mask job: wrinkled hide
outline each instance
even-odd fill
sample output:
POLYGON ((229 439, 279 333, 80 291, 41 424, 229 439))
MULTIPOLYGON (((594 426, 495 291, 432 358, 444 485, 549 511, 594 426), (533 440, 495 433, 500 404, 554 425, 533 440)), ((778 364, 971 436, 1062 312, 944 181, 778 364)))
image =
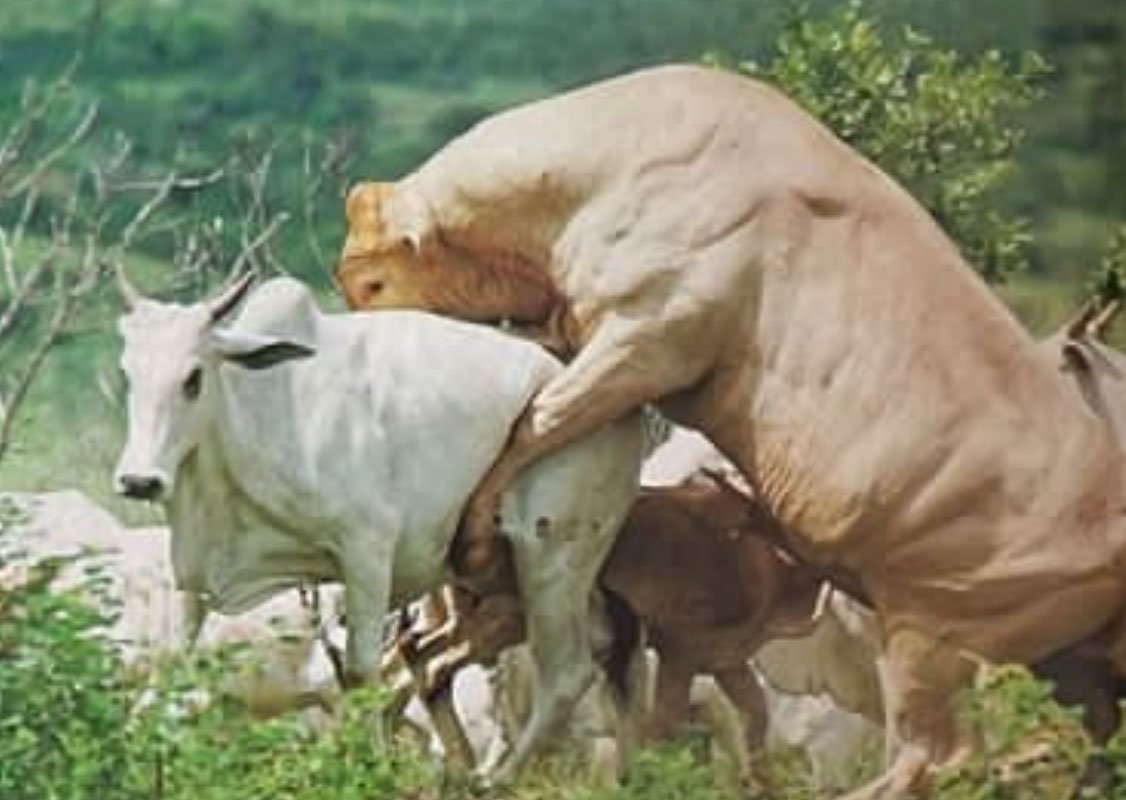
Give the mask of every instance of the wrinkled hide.
POLYGON ((909 738, 894 769, 867 790, 870 797, 902 797, 919 783, 927 765, 952 758, 964 743, 953 716, 952 693, 972 675, 976 658, 1031 663, 1083 641, 1121 618, 1126 594, 1126 483, 1122 455, 1102 423, 1036 351, 1035 343, 971 268, 925 210, 895 183, 776 90, 743 76, 698 67, 670 66, 640 71, 507 111, 484 120, 396 183, 354 188, 340 274, 394 258, 478 271, 488 287, 441 312, 472 318, 477 297, 523 302, 526 291, 493 288, 489 275, 540 270, 561 298, 542 323, 562 331, 576 357, 536 393, 507 450, 476 489, 465 525, 480 561, 487 558, 491 515, 500 491, 530 462, 648 401, 702 433, 736 464, 762 504, 804 556, 855 581, 874 605, 885 639, 893 718, 909 738))
MULTIPOLYGON (((1034 344, 922 209, 900 188, 773 89, 742 77, 694 67, 663 67, 631 74, 496 115, 452 142, 400 182, 355 190, 342 266, 373 259, 394 241, 400 257, 442 262, 443 247, 458 251, 457 269, 503 269, 507 262, 538 268, 567 301, 576 350, 590 350, 533 401, 544 440, 555 425, 577 432, 598 424, 594 416, 678 392, 666 409, 703 431, 738 464, 764 503, 811 557, 857 573, 889 625, 924 630, 990 658, 1031 661, 1092 633, 1118 612, 1123 593, 1120 455, 1103 441, 1098 425, 1035 354, 1034 344)), ((461 309, 439 309, 469 317, 474 297, 461 309)))

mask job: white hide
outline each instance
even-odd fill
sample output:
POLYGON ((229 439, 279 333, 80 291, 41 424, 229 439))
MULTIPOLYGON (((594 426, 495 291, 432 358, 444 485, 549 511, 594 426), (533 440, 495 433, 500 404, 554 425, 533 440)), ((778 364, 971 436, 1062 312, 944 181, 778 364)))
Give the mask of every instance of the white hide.
MULTIPOLYGON (((501 734, 491 684, 490 670, 478 664, 470 664, 457 672, 453 679, 452 700, 455 712, 472 750, 476 763, 486 760, 501 734)), ((427 747, 432 756, 439 760, 445 757, 444 746, 428 715, 423 703, 413 695, 402 713, 408 723, 425 733, 427 747)))
MULTIPOLYGON (((173 535, 173 563, 179 587, 202 594, 214 610, 241 611, 286 588, 310 581, 341 580, 345 586, 348 674, 357 681, 378 675, 385 612, 444 583, 447 551, 463 506, 492 463, 531 396, 562 367, 536 345, 478 326, 416 312, 324 315, 304 286, 290 279, 274 279, 254 292, 231 328, 216 328, 206 302, 184 307, 142 300, 119 324, 126 343, 121 362, 130 382, 129 436, 117 470, 119 488, 127 477, 161 480, 173 535), (197 397, 187 389, 199 369, 197 397)), ((509 778, 592 680, 594 672, 586 636, 586 602, 599 567, 636 491, 641 442, 639 421, 634 417, 607 427, 526 469, 502 501, 503 528, 510 541, 541 676, 536 702, 541 709, 506 762, 487 769, 500 779, 509 778)))
POLYGON ((703 470, 713 470, 728 474, 738 474, 736 468, 711 443, 704 435, 694 430, 674 425, 671 429, 668 437, 646 458, 641 471, 641 483, 647 487, 676 486, 682 484, 694 475, 703 470))
MULTIPOLYGON (((186 651, 194 624, 187 617, 183 597, 173 586, 168 529, 160 527, 133 529, 123 526, 114 516, 75 490, 44 494, 11 496, 28 515, 27 523, 16 525, 3 541, 5 552, 22 551, 23 556, 4 563, 0 573, 0 584, 16 582, 28 563, 52 556, 83 556, 61 572, 56 585, 75 588, 89 569, 106 581, 104 593, 90 596, 92 603, 107 603, 117 616, 107 633, 128 666, 142 670, 165 656, 186 651)), ((329 706, 340 691, 328 656, 316 638, 319 616, 302 602, 297 592, 285 592, 250 612, 230 617, 210 613, 204 620, 193 645, 198 651, 236 645, 223 686, 254 713, 267 716, 311 705, 329 706)), ((331 609, 335 588, 320 588, 324 608, 331 609)))
POLYGON ((842 791, 855 785, 864 776, 863 769, 881 765, 884 745, 884 729, 863 716, 840 708, 827 695, 791 695, 778 691, 763 680, 769 716, 766 744, 768 751, 782 747, 794 747, 802 751, 810 765, 814 784, 819 790, 842 791))
POLYGON ((878 663, 881 656, 880 638, 874 615, 838 591, 834 591, 823 615, 810 635, 800 638, 772 640, 759 649, 754 659, 756 669, 770 687, 791 695, 827 695, 841 708, 861 715, 874 723, 882 725, 884 721, 883 703, 878 663))

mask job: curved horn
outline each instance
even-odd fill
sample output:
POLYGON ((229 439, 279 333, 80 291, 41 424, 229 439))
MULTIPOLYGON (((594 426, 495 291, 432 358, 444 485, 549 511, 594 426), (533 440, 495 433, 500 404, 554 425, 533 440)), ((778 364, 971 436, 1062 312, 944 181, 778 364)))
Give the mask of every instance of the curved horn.
POLYGON ((1091 338, 1101 340, 1105 333, 1107 328, 1121 309, 1121 302, 1118 300, 1113 300, 1107 304, 1097 316, 1087 325, 1086 334, 1091 338))
POLYGON ((227 287, 221 290, 217 295, 206 302, 210 311, 212 322, 218 322, 228 315, 240 302, 255 279, 255 274, 251 271, 247 271, 238 277, 227 287))
POLYGON ((132 311, 140 302, 144 300, 144 296, 133 285, 126 274, 123 263, 117 260, 114 265, 114 269, 118 290, 124 305, 127 311, 132 311))
POLYGON ((1064 325, 1064 330, 1067 338, 1072 339, 1082 339, 1087 332, 1088 326, 1098 310, 1098 303, 1097 298, 1091 298, 1084 305, 1076 315, 1064 325))

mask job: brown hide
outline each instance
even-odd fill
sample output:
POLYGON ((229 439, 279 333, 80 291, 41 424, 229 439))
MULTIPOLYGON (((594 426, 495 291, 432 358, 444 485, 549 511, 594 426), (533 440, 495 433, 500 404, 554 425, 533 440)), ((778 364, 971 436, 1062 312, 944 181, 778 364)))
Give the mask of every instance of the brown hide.
MULTIPOLYGON (((813 623, 822 584, 817 571, 796 565, 752 530, 762 520, 754 505, 710 480, 704 479, 679 486, 642 489, 601 572, 599 586, 619 599, 656 636, 655 647, 660 653, 664 642, 693 653, 691 672, 707 673, 745 663, 760 643, 774 636, 803 636, 813 623)), ((491 619, 519 615, 519 606, 504 595, 477 597, 457 591, 453 596, 455 625, 411 644, 408 648, 430 664, 424 686, 427 691, 437 691, 466 663, 491 661, 500 650, 524 639, 521 622, 491 619)))
POLYGON ((623 599, 659 639, 672 636, 681 641, 722 636, 731 641, 719 652, 714 648, 698 648, 698 672, 711 672, 712 663, 731 654, 736 661, 745 662, 759 642, 768 636, 772 618, 781 618, 780 628, 788 628, 796 617, 812 617, 819 582, 811 572, 795 566, 750 529, 758 519, 748 504, 709 482, 642 490, 603 569, 599 585, 623 599))

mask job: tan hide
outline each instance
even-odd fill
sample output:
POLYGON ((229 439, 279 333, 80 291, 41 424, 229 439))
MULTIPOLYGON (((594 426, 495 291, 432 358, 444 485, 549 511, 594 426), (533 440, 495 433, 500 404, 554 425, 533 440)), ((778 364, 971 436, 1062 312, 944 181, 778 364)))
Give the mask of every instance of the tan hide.
MULTIPOLYGON (((503 316, 506 291, 515 314, 527 310, 533 268, 549 278, 560 299, 540 321, 557 321, 579 356, 534 399, 505 466, 512 469, 648 400, 663 398, 666 413, 703 431, 740 469, 804 554, 857 575, 878 609, 885 632, 915 629, 992 659, 1033 661, 1092 634, 1118 614, 1123 602, 1124 490, 1121 455, 1080 400, 1034 352, 1034 343, 977 276, 926 212, 900 187, 785 97, 762 83, 701 67, 673 66, 642 71, 508 111, 482 122, 396 184, 382 185, 377 209, 372 184, 353 190, 341 277, 357 281, 389 257, 440 265, 435 270, 398 270, 400 280, 434 281, 444 270, 477 271, 490 316, 503 316), (504 271, 514 276, 503 286, 492 279, 504 271)), ((475 295, 463 293, 437 310, 474 318, 475 295)), ((493 484, 511 478, 497 466, 493 484)), ((380 307, 378 291, 363 306, 380 307)))

